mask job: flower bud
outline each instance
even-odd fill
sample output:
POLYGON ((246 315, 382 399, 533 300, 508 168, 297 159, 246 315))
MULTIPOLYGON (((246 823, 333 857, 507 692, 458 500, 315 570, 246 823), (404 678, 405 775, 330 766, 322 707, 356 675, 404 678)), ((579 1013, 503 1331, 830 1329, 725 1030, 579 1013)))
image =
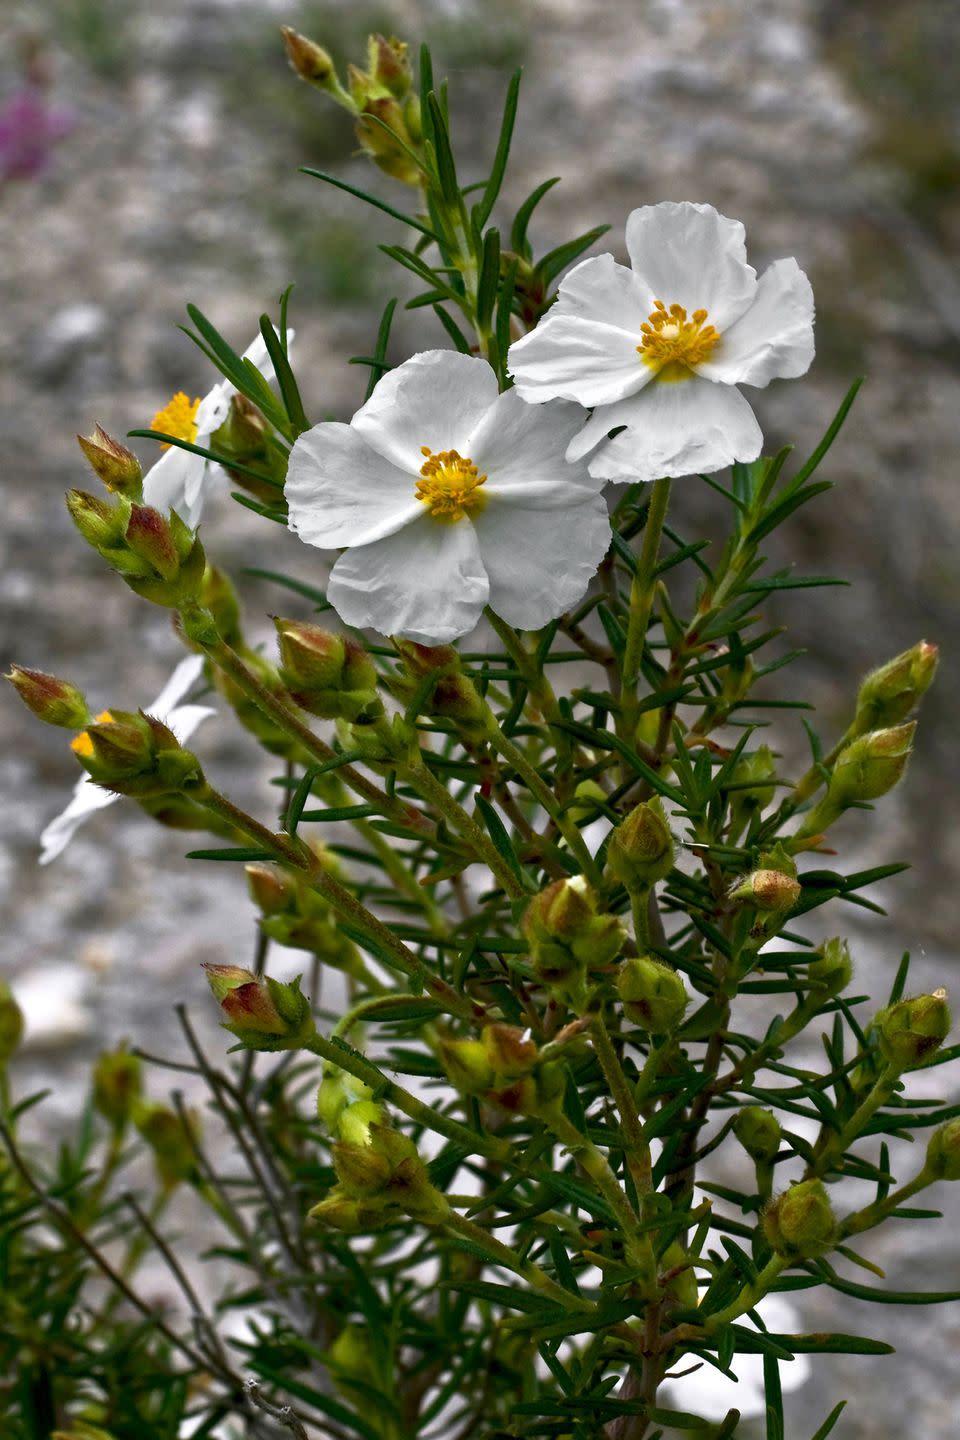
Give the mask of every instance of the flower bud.
POLYGON ((0 979, 0 1069, 6 1065, 17 1050, 23 1035, 24 1023, 23 1013, 8 984, 0 979))
POLYGON ((873 731, 855 740, 841 752, 831 776, 826 799, 828 803, 843 809, 853 804, 872 801, 881 797, 894 787, 903 776, 911 751, 916 721, 889 728, 873 731))
POLYGON ((671 1278, 666 1285, 666 1295, 677 1304, 687 1309, 697 1309, 699 1293, 695 1270, 690 1263, 690 1256, 679 1241, 673 1241, 667 1248, 660 1260, 659 1268, 662 1274, 679 1268, 679 1273, 671 1278))
POLYGON ((449 645, 427 646, 398 637, 394 641, 401 659, 402 671, 390 681, 391 692, 406 706, 419 694, 421 713, 451 720, 458 727, 483 731, 487 718, 487 709, 484 701, 470 679, 462 673, 460 656, 454 647, 449 645), (430 676, 434 684, 425 692, 423 687, 430 676))
MULTIPOLYGON (((348 1196, 359 1201, 385 1201, 406 1213, 430 1220, 440 1220, 448 1211, 447 1201, 433 1187, 413 1140, 384 1123, 370 1123, 367 1131, 368 1139, 360 1144, 342 1140, 332 1146, 334 1163, 341 1189, 348 1196)), ((369 1107, 373 1102, 357 1102, 369 1107)))
POLYGON ((853 733, 860 735, 896 725, 907 717, 933 682, 939 659, 937 646, 922 641, 867 675, 859 689, 853 733))
POLYGON ((412 138, 407 130, 405 110, 392 95, 372 95, 368 93, 367 98, 359 104, 361 112, 354 127, 357 139, 367 155, 385 174, 412 186, 419 186, 422 170, 408 151, 412 148, 412 138))
POLYGON ((92 1074, 93 1102, 96 1109, 118 1132, 125 1130, 142 1095, 142 1069, 140 1059, 122 1047, 114 1051, 102 1053, 96 1062, 92 1074))
POLYGON ((646 890, 670 873, 674 862, 674 844, 659 796, 650 801, 639 804, 612 833, 607 850, 607 869, 629 892, 646 890))
POLYGON ((626 1017, 639 1027, 652 1034, 670 1034, 679 1026, 689 1002, 689 998, 681 977, 666 964, 649 956, 627 959, 621 964, 617 977, 617 987, 626 1017))
POLYGON ((440 1041, 440 1057, 450 1079, 456 1088, 468 1094, 480 1094, 495 1083, 495 1073, 482 1040, 469 1038, 445 1038, 440 1041))
POLYGON ((110 492, 122 494, 135 501, 142 497, 142 468, 138 459, 132 451, 109 435, 100 425, 96 424, 93 434, 89 437, 77 436, 78 442, 87 460, 98 477, 110 492))
POLYGON ((265 916, 287 913, 297 909, 298 888, 292 878, 276 865, 260 862, 252 862, 244 866, 250 897, 265 916))
POLYGON ((351 1074, 334 1065, 327 1065, 317 1093, 317 1107, 318 1117, 329 1134, 337 1134, 340 1117, 348 1108, 361 1100, 369 1100, 372 1092, 368 1086, 351 1074))
POLYGON ((530 902, 521 922, 521 931, 529 946, 535 974, 546 984, 556 984, 577 976, 582 978, 587 970, 610 964, 621 951, 627 934, 618 918, 609 914, 597 914, 597 899, 582 876, 555 881, 530 902))
POLYGON ((960 1180, 960 1120, 955 1119, 935 1129, 928 1143, 926 1161, 926 1168, 935 1178, 951 1181, 960 1180))
POLYGON ((368 72, 372 80, 398 99, 402 99, 410 90, 412 79, 412 72, 408 57, 408 45, 395 37, 385 38, 379 34, 371 34, 368 39, 368 72))
POLYGON ((99 551, 116 545, 121 541, 127 520, 127 511, 119 506, 112 506, 107 502, 80 490, 71 490, 66 493, 65 499, 71 518, 83 537, 91 546, 99 551))
POLYGON ((832 998, 842 993, 849 984, 853 971, 853 964, 848 943, 840 938, 834 938, 824 942, 818 947, 817 954, 818 958, 810 963, 807 968, 807 982, 811 990, 821 993, 827 998, 832 998))
POLYGON ((85 698, 77 688, 68 682, 44 672, 31 670, 13 664, 5 677, 13 684, 21 699, 38 718, 46 723, 74 730, 82 728, 92 720, 85 698))
POLYGON ((786 913, 792 909, 799 899, 802 886, 793 876, 775 869, 760 869, 752 872, 733 887, 729 893, 730 898, 746 902, 763 911, 786 913))
POLYGON ((84 768, 97 784, 118 794, 142 798, 187 790, 202 782, 202 772, 196 756, 182 747, 171 730, 163 722, 143 713, 105 711, 70 743, 84 768))
POLYGON ((336 77, 335 67, 329 53, 319 45, 288 26, 282 26, 281 31, 290 64, 299 77, 320 89, 328 89, 336 77))
POLYGON ((125 535, 128 546, 143 559, 165 580, 170 581, 177 576, 180 566, 180 561, 171 526, 158 511, 148 506, 134 504, 131 509, 125 535))
POLYGON ((300 977, 289 983, 281 983, 269 977, 260 978, 240 966, 207 964, 203 965, 214 997, 219 1003, 224 1016, 223 1027, 233 1033, 247 1048, 263 1050, 298 1049, 313 1033, 315 1029, 308 999, 300 992, 300 977))
POLYGON ((733 788, 730 792, 730 808, 734 831, 738 834, 753 817, 760 814, 772 801, 775 795, 776 761, 768 746, 762 745, 754 752, 742 755, 734 768, 731 778, 732 785, 745 788, 733 788))
POLYGON ((168 1106, 142 1101, 133 1108, 132 1117, 137 1130, 152 1152, 158 1177, 165 1188, 172 1189, 195 1174, 195 1148, 199 1133, 199 1123, 193 1111, 183 1116, 168 1106))
POLYGON ((949 1033, 951 1020, 945 989, 940 988, 930 994, 902 1000, 880 1011, 874 1021, 882 1055, 897 1072, 909 1071, 918 1067, 938 1049, 949 1033))
POLYGON ((770 1164, 778 1153, 781 1136, 781 1127, 773 1111, 753 1104, 740 1110, 734 1123, 733 1133, 751 1159, 762 1164, 770 1164))
POLYGON ((275 618, 281 659, 280 676, 295 702, 310 713, 325 718, 339 718, 354 721, 373 718, 381 712, 382 705, 377 692, 378 677, 374 664, 358 642, 308 623, 275 618))
POLYGON ((789 1259, 806 1259, 813 1258, 829 1248, 835 1239, 836 1225, 828 1195, 822 1183, 816 1179, 795 1184, 774 1200, 763 1212, 762 1223, 764 1233, 769 1243, 776 1253, 789 1259))
POLYGON ((486 1026, 483 1030, 481 1040, 489 1063, 498 1079, 512 1079, 529 1074, 536 1064, 538 1056, 537 1046, 528 1031, 516 1026, 498 1023, 486 1026))
POLYGON ((389 1206, 375 1201, 362 1202, 349 1196, 339 1187, 335 1187, 326 1197, 308 1212, 309 1217, 318 1221, 325 1226, 346 1233, 357 1233, 379 1230, 397 1216, 391 1215, 389 1206))
POLYGON ((150 507, 131 503, 121 495, 113 506, 81 491, 70 491, 66 498, 72 519, 89 544, 98 551, 136 593, 156 604, 178 607, 199 593, 206 562, 200 541, 174 510, 167 519, 150 507))
POLYGON ((233 648, 242 643, 240 601, 232 582, 225 572, 217 566, 207 563, 202 577, 198 597, 199 604, 212 614, 219 636, 233 648))

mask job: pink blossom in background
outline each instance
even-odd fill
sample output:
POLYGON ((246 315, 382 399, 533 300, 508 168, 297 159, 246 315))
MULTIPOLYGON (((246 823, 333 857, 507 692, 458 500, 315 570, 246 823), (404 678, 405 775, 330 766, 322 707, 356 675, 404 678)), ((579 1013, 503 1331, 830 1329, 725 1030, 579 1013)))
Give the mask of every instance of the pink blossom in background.
POLYGON ((76 123, 73 113, 68 109, 50 104, 35 86, 25 85, 0 107, 0 179, 32 179, 44 173, 48 166, 52 150, 56 143, 72 131, 76 123))

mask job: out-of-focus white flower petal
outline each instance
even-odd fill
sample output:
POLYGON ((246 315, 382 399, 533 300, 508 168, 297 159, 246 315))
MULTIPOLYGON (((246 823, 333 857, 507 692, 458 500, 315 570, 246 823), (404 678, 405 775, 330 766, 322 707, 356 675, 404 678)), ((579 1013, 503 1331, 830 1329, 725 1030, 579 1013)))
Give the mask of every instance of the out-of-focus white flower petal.
POLYGON ((163 721, 167 719, 171 712, 188 693, 200 678, 204 667, 204 655, 189 655, 179 662, 160 693, 152 703, 145 707, 146 712, 163 721))
POLYGON ((712 383, 695 376, 680 382, 655 384, 635 397, 628 428, 601 446, 590 461, 591 474, 619 482, 644 481, 723 469, 735 461, 751 461, 761 453, 762 432, 748 403, 735 387, 712 383))
MULTIPOLYGON (((744 1419, 765 1413, 765 1400, 762 1355, 736 1353, 731 1362, 731 1368, 738 1377, 737 1383, 728 1379, 712 1366, 705 1363, 693 1373, 678 1380, 668 1380, 663 1384, 671 1405, 713 1421, 720 1420, 732 1407, 738 1409, 744 1419)), ((802 1326, 801 1316, 779 1295, 768 1295, 755 1307, 763 1323, 773 1334, 796 1333, 802 1326)), ((780 1368, 781 1389, 786 1393, 797 1389, 809 1379, 812 1368, 809 1356, 799 1353, 792 1362, 782 1364, 780 1368)), ((740 1323, 752 1328, 757 1328, 747 1316, 740 1323)))
POLYGON ((215 386, 201 401, 196 413, 195 420, 197 432, 197 443, 206 446, 211 436, 227 419, 229 413, 231 397, 238 392, 231 382, 225 380, 215 386))
POLYGON ((596 492, 601 482, 591 477, 585 465, 571 465, 564 461, 565 450, 582 425, 585 417, 581 406, 555 400, 542 407, 529 406, 514 389, 501 394, 490 408, 469 440, 469 457, 488 478, 484 488, 488 501, 495 495, 506 501, 542 508, 563 507, 579 503, 578 488, 596 492))
POLYGON ((490 606, 509 624, 528 630, 538 629, 580 601, 610 543, 610 518, 604 498, 597 494, 588 501, 561 509, 527 509, 515 504, 500 504, 494 496, 474 517, 483 563, 490 580, 490 606))
POLYGON ((145 475, 143 485, 143 502, 164 514, 173 508, 189 525, 185 511, 190 508, 184 503, 188 486, 193 493, 202 486, 207 463, 203 458, 171 444, 145 475))
POLYGON ((46 865, 62 853, 78 828, 91 814, 116 802, 120 796, 99 787, 85 774, 76 784, 70 802, 62 812, 49 822, 41 833, 39 864, 46 865))
POLYGON ((353 417, 352 426, 376 452, 401 469, 417 476, 424 462, 422 447, 426 446, 435 453, 454 450, 465 456, 467 441, 499 393, 495 374, 485 360, 452 351, 435 350, 419 353, 383 376, 370 398, 353 417))
POLYGON ((299 436, 290 455, 285 490, 289 511, 289 526, 304 542, 326 549, 370 544, 396 532, 424 513, 423 503, 416 498, 416 479, 420 466, 412 473, 398 468, 370 445, 354 426, 325 421, 299 436))
POLYGON ((634 333, 589 318, 558 313, 548 314, 532 332, 510 347, 508 366, 518 392, 527 403, 537 404, 559 397, 586 406, 612 403, 643 388, 654 378, 655 372, 641 360, 637 347, 642 338, 639 329, 634 333))
POLYGON ((165 722, 181 744, 185 744, 204 720, 216 714, 216 710, 208 706, 192 705, 182 705, 172 711, 165 722))
POLYGON ((774 378, 795 378, 807 372, 814 356, 814 297, 809 280, 793 258, 775 261, 761 276, 753 302, 740 319, 721 334, 721 339, 707 360, 698 367, 698 373, 705 378, 730 384, 744 383, 764 388, 774 378))
POLYGON ((669 306, 677 302, 691 312, 702 307, 708 311, 709 321, 721 331, 741 316, 752 301, 757 285, 756 271, 746 262, 745 232, 742 223, 719 214, 712 206, 687 202, 664 202, 656 205, 641 207, 631 212, 626 224, 626 243, 635 275, 649 300, 648 313, 657 298, 669 306))
POLYGON ((468 519, 444 525, 424 516, 419 522, 375 542, 350 549, 335 563, 327 590, 329 600, 346 623, 362 628, 372 628, 385 635, 398 634, 425 644, 445 643, 469 632, 476 625, 489 596, 489 583, 481 558, 476 532, 468 519))

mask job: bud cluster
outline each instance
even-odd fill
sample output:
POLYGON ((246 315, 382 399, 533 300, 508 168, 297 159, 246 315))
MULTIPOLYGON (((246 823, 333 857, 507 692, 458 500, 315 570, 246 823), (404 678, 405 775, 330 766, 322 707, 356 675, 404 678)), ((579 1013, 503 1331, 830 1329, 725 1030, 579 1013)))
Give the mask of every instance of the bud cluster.
POLYGON ((796 1183, 777 1198, 764 1210, 762 1218, 763 1231, 773 1250, 779 1255, 791 1260, 814 1258, 832 1245, 836 1237, 836 1224, 829 1198, 823 1185, 818 1179, 796 1183))
POLYGON ((401 671, 389 681, 391 691, 405 707, 420 696, 419 713, 450 721, 463 738, 480 738, 486 727, 487 708, 475 685, 463 672, 459 652, 451 645, 429 646, 398 638, 394 642, 400 655, 401 671))
POLYGON ((477 1096, 499 1109, 509 1113, 532 1115, 544 1114, 560 1102, 564 1086, 564 1075, 558 1063, 543 1056, 528 1031, 506 1024, 496 1023, 484 1027, 480 1038, 445 1038, 441 1041, 440 1055, 452 1083, 463 1092, 477 1096))
POLYGON ((67 492, 66 503, 73 522, 84 538, 121 576, 134 592, 158 605, 175 608, 197 597, 205 568, 204 552, 198 537, 173 510, 167 518, 151 507, 132 502, 120 494, 113 504, 80 490, 67 492))
POLYGON ((598 900, 582 876, 555 881, 530 902, 521 921, 521 931, 529 946, 532 967, 535 975, 548 989, 577 1008, 582 1008, 586 1000, 586 983, 589 972, 608 967, 621 952, 626 938, 625 928, 616 916, 598 911, 598 900))
POLYGON ((279 982, 268 976, 259 977, 244 967, 206 963, 204 968, 210 988, 222 1011, 224 1028, 234 1034, 245 1048, 273 1051, 301 1048, 314 1034, 315 1028, 309 1001, 300 990, 300 977, 289 983, 279 982))
MULTIPOLYGON (((250 862, 245 869, 250 896, 261 912, 260 927, 263 933, 272 940, 292 948, 304 950, 322 959, 324 963, 360 979, 362 967, 358 951, 352 941, 341 932, 327 902, 315 891, 291 874, 270 863, 250 862)), ((333 858, 323 854, 324 864, 329 866, 333 858)))
POLYGON ((378 677, 374 664, 361 645, 353 639, 305 622, 276 618, 280 657, 280 678, 297 705, 311 714, 324 718, 368 722, 383 714, 383 707, 377 691, 378 677))
POLYGON ((607 848, 606 861, 608 872, 632 894, 647 890, 659 881, 667 877, 673 867, 675 851, 674 843, 660 799, 655 797, 636 806, 612 833, 607 848))
POLYGON ((115 793, 140 799, 188 792, 203 784, 203 774, 197 757, 182 746, 171 729, 161 721, 142 712, 105 711, 70 743, 81 764, 96 784, 115 793))

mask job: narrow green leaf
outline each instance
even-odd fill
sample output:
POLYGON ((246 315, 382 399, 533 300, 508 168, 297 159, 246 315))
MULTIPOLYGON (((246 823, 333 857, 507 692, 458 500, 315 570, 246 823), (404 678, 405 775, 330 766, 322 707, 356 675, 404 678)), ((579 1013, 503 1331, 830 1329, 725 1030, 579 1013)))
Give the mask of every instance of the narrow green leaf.
POLYGON ((285 347, 269 316, 265 314, 260 317, 260 331, 274 367, 278 385, 288 417, 297 436, 311 427, 304 411, 298 385, 288 359, 285 347))
POLYGON ((508 86, 498 142, 489 178, 481 198, 474 210, 476 224, 481 231, 489 217, 500 191, 508 160, 517 110, 522 71, 518 68, 512 75, 508 86))
POLYGON ((844 1400, 838 1403, 830 1413, 823 1425, 819 1427, 813 1436, 811 1440, 826 1440, 834 1429, 836 1424, 848 1402, 844 1400))
POLYGON ((853 404, 865 377, 861 376, 856 379, 850 387, 821 441, 807 461, 790 481, 790 488, 799 488, 814 473, 833 444, 853 404))
POLYGON ((184 857, 188 859, 235 862, 248 862, 273 860, 277 857, 273 851, 250 847, 222 848, 191 851, 184 857))
POLYGON ((301 167, 301 172, 330 184, 362 200, 404 224, 417 230, 437 243, 442 243, 441 237, 432 229, 416 217, 405 214, 377 197, 325 172, 309 167, 301 167))
POLYGON ((187 441, 182 438, 151 429, 135 429, 127 432, 128 437, 153 439, 185 451, 202 457, 207 460, 248 476, 260 482, 282 490, 282 483, 262 471, 243 464, 223 454, 187 441))
POLYGON ((600 225, 578 237, 557 247, 539 260, 536 267, 537 274, 544 286, 549 286, 557 275, 566 268, 610 229, 609 225, 600 225))
POLYGON ((527 231, 531 217, 538 204, 554 185, 558 183, 561 177, 557 176, 546 180, 536 187, 518 209, 511 230, 511 249, 528 261, 532 258, 532 250, 527 239, 527 231))
POLYGON ((435 304, 433 308, 435 313, 459 352, 468 355, 472 353, 472 348, 470 342, 453 319, 439 304, 435 304))
POLYGON ((478 281, 476 308, 476 321, 478 330, 484 334, 489 332, 500 281, 500 237, 497 227, 492 227, 486 232, 482 242, 482 256, 478 281))
POLYGON ((475 803, 495 847, 519 882, 527 889, 535 888, 532 881, 523 868, 497 811, 482 795, 477 794, 475 803))

